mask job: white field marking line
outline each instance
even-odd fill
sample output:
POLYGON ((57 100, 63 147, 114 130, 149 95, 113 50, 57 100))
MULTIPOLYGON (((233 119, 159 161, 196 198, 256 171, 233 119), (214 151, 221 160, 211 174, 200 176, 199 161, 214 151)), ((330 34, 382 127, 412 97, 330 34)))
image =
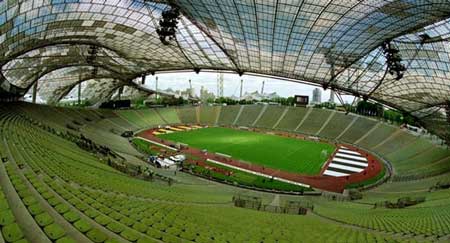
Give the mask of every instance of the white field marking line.
POLYGON ((246 172, 252 174, 268 178, 272 178, 275 180, 277 180, 283 182, 300 186, 310 188, 311 186, 309 185, 285 179, 273 176, 271 176, 261 173, 245 169, 235 166, 224 163, 217 161, 209 159, 206 160, 209 162, 232 168, 238 170, 246 172))
POLYGON ((323 174, 326 175, 336 177, 347 176, 350 174, 347 174, 339 172, 326 170, 323 174))
POLYGON ((162 147, 164 147, 174 151, 177 151, 177 149, 171 147, 157 142, 141 137, 136 137, 136 138, 152 143, 162 147))
POLYGON ((356 161, 360 161, 367 162, 367 159, 365 157, 359 156, 354 156, 341 153, 337 152, 339 153, 336 153, 335 157, 338 157, 347 159, 356 161))
POLYGON ((232 156, 225 154, 217 152, 216 153, 217 155, 222 156, 227 158, 231 158, 232 156))
POLYGON ((346 166, 344 165, 331 163, 328 167, 328 169, 332 170, 333 168, 336 169, 341 169, 346 171, 358 173, 363 171, 365 169, 356 168, 358 167, 346 166))

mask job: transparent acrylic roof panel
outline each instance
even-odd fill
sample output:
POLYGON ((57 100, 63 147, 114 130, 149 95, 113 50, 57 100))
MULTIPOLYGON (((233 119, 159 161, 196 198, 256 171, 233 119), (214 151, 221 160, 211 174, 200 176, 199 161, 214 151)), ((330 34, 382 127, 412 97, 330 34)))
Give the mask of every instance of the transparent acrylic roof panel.
MULTIPOLYGON (((123 82, 154 71, 178 70, 198 68, 228 70, 272 75, 320 84, 330 84, 334 88, 358 95, 368 95, 377 100, 406 111, 415 111, 441 104, 450 97, 449 82, 449 25, 450 5, 448 1, 426 0, 402 0, 394 1, 372 0, 224 0, 220 1, 202 0, 175 0, 170 2, 178 5, 182 14, 175 42, 163 46, 155 32, 163 11, 168 8, 167 1, 107 0, 56 0, 51 1, 31 0, 27 1, 0 1, 0 62, 2 66, 2 73, 10 83, 25 89, 48 72, 76 65, 86 65, 87 49, 94 44, 100 51, 94 65, 107 69, 123 82), (403 79, 398 81, 386 72, 385 58, 380 47, 384 40, 390 40, 399 50, 408 69, 403 79), (430 37, 422 44, 423 34, 430 37)), ((63 81, 53 81, 49 92, 58 92, 53 97, 59 97, 61 90, 65 91, 69 85, 63 81)))

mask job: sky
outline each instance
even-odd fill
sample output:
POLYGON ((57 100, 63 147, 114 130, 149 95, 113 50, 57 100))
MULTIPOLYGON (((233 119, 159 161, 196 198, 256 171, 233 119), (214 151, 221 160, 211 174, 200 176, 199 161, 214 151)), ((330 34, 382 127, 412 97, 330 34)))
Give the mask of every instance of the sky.
MULTIPOLYGON (((240 89, 240 80, 243 79, 243 93, 248 92, 261 91, 263 81, 265 80, 264 93, 270 93, 274 92, 283 97, 287 97, 297 95, 308 95, 312 101, 312 93, 315 88, 318 88, 322 90, 322 102, 327 102, 331 94, 329 89, 325 91, 321 88, 317 86, 310 85, 272 78, 247 75, 240 76, 233 73, 224 73, 224 95, 229 97, 233 95, 239 97, 240 89)), ((193 72, 178 72, 176 73, 161 73, 154 76, 147 76, 145 86, 150 89, 155 90, 155 77, 158 76, 158 90, 164 90, 168 88, 175 90, 184 90, 189 87, 189 78, 191 81, 194 89, 197 95, 200 93, 201 86, 202 86, 217 95, 217 73, 211 72, 201 72, 197 74, 193 72)), ((344 101, 350 103, 353 101, 354 96, 343 96, 344 101)), ((334 102, 339 103, 338 99, 336 97, 334 102)))

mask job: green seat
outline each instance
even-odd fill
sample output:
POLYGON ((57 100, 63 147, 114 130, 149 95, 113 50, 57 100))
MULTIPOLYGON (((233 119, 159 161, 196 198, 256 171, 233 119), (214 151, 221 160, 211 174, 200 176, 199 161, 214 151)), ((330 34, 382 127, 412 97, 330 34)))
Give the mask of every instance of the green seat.
POLYGON ((34 199, 36 198, 32 196, 28 196, 24 198, 23 199, 23 203, 27 206, 29 206, 37 203, 36 199, 34 199))
POLYGON ((11 224, 15 222, 15 218, 11 210, 7 209, 8 210, 1 211, 0 214, 0 226, 5 226, 11 224))
POLYGON ((59 239, 55 242, 58 243, 77 243, 74 239, 67 237, 63 237, 59 239))
POLYGON ((154 229, 149 227, 146 233, 148 235, 153 238, 157 239, 161 239, 162 238, 162 234, 161 231, 154 229))
POLYGON ((28 212, 29 210, 30 214, 34 216, 40 214, 44 211, 40 205, 38 204, 34 204, 28 207, 28 212))
POLYGON ((107 240, 107 235, 100 231, 101 230, 95 229, 91 229, 86 235, 89 239, 96 243, 101 243, 107 240))
POLYGON ((130 227, 134 224, 134 221, 131 219, 127 217, 123 217, 120 221, 122 223, 130 227))
POLYGON ((1 211, 5 210, 9 208, 9 206, 6 200, 5 199, 1 199, 3 200, 0 200, 0 211, 1 211))
POLYGON ((112 222, 107 225, 107 227, 108 229, 117 234, 122 233, 120 232, 124 231, 125 227, 122 225, 116 222, 112 222))
POLYGON ((23 238, 24 236, 23 232, 22 231, 17 223, 14 223, 3 227, 2 229, 2 233, 3 237, 6 242, 14 242, 19 240, 23 238))
POLYGON ((50 192, 44 192, 46 193, 42 193, 41 196, 47 200, 52 198, 55 196, 50 192))
POLYGON ((105 243, 120 243, 120 241, 114 238, 111 238, 107 240, 106 239, 105 243))
POLYGON ((138 222, 134 223, 134 224, 132 228, 142 233, 145 233, 147 231, 148 227, 145 225, 139 222, 138 222))
POLYGON ((59 214, 63 214, 69 211, 70 209, 68 205, 64 204, 60 204, 56 206, 55 209, 59 214))
POLYGON ((52 206, 54 207, 62 203, 61 202, 59 199, 55 198, 52 198, 48 200, 48 203, 52 206))
POLYGON ((89 209, 89 208, 86 204, 82 203, 78 203, 74 205, 76 206, 75 207, 81 211, 83 212, 89 209))
POLYGON ((123 231, 120 235, 127 240, 133 242, 139 239, 140 237, 140 235, 135 231, 128 229, 127 229, 123 231))
POLYGON ((44 227, 53 223, 54 221, 54 219, 46 212, 41 214, 40 214, 35 217, 35 219, 39 226, 44 227))
POLYGON ((83 233, 87 232, 92 229, 92 227, 90 223, 83 219, 81 219, 74 223, 74 227, 79 231, 83 233))
POLYGON ((175 243, 180 242, 180 239, 176 237, 169 235, 164 235, 162 239, 163 242, 168 243, 175 243))
POLYGON ((154 243, 159 242, 159 241, 146 237, 142 237, 136 242, 139 243, 154 243))
POLYGON ((68 222, 72 223, 78 221, 80 219, 80 215, 77 213, 73 211, 68 211, 70 212, 66 212, 63 216, 68 222))
POLYGON ((96 217, 95 220, 98 223, 103 226, 105 226, 111 222, 111 219, 109 217, 102 215, 100 215, 96 217))
POLYGON ((63 228, 59 225, 55 223, 49 225, 45 227, 44 226, 44 231, 47 236, 52 240, 56 240, 62 238, 65 234, 65 232, 63 228))
POLYGON ((100 213, 97 211, 93 209, 89 209, 85 211, 84 214, 90 218, 94 218, 98 216, 100 213))
POLYGON ((32 195, 27 189, 22 189, 24 190, 20 190, 19 189, 18 194, 21 198, 25 198, 28 197, 32 195))
POLYGON ((21 239, 17 241, 13 242, 16 243, 29 243, 29 241, 24 238, 22 239, 21 239))
POLYGON ((119 220, 123 218, 124 216, 116 212, 111 212, 109 215, 112 219, 117 220, 119 220))
POLYGON ((100 210, 99 211, 105 214, 110 214, 112 211, 113 210, 107 207, 102 207, 98 209, 100 210))

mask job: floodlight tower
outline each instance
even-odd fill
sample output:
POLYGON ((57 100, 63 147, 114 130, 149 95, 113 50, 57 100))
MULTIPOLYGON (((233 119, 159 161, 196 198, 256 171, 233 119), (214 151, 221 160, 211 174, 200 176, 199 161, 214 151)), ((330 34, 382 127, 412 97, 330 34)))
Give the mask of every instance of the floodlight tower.
POLYGON ((265 94, 264 93, 265 80, 264 82, 263 80, 261 90, 261 95, 265 94))
POLYGON ((239 99, 242 100, 242 97, 243 93, 242 95, 243 89, 243 79, 241 79, 240 88, 240 95, 239 99))
POLYGON ((193 92, 191 79, 189 79, 189 92, 188 97, 193 98, 194 95, 193 92))
POLYGON ((157 101, 158 97, 158 76, 156 76, 155 79, 155 98, 157 101))

